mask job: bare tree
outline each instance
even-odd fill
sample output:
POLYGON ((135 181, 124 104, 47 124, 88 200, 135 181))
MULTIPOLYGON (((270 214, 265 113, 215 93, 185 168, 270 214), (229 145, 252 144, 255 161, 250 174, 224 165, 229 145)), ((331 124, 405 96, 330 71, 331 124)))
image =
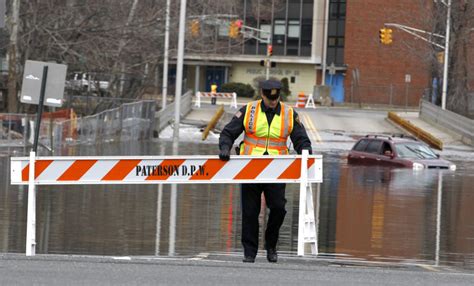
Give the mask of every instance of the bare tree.
MULTIPOLYGON (((27 60, 52 61, 67 64, 69 72, 94 74, 103 78, 109 82, 108 96, 120 98, 137 98, 141 96, 146 86, 155 83, 153 71, 157 70, 162 60, 165 24, 165 0, 8 0, 10 23, 17 23, 9 28, 11 39, 9 45, 10 72, 9 83, 9 101, 12 105, 9 111, 16 112, 17 90, 21 84, 22 65, 27 60), (14 11, 19 12, 16 19, 14 11)), ((187 37, 186 52, 213 53, 225 54, 236 50, 241 51, 244 39, 231 40, 219 33, 219 29, 228 29, 228 23, 216 21, 204 21, 200 37, 196 38, 187 37)), ((234 15, 241 19, 243 9, 241 0, 227 0, 219 1, 209 0, 201 1, 193 0, 188 2, 188 20, 204 15, 234 15)), ((174 57, 177 40, 179 1, 172 1, 170 35, 170 58, 174 57)), ((279 3, 283 0, 273 0, 279 3)))

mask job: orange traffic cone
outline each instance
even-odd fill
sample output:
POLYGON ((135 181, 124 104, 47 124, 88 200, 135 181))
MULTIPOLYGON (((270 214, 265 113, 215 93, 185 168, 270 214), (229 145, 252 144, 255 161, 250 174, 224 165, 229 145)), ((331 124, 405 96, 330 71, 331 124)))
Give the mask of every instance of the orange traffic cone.
POLYGON ((304 108, 306 104, 306 95, 302 92, 301 91, 298 95, 298 99, 296 103, 295 107, 302 108, 304 108))

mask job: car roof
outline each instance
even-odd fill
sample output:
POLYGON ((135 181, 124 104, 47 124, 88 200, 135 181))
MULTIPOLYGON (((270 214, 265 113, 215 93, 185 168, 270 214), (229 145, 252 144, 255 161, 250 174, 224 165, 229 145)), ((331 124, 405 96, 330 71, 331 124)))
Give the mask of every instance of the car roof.
POLYGON ((412 142, 419 143, 421 142, 417 140, 417 138, 410 135, 400 134, 384 135, 386 134, 368 134, 363 137, 359 140, 366 139, 379 139, 385 141, 391 141, 395 143, 404 142, 412 142))

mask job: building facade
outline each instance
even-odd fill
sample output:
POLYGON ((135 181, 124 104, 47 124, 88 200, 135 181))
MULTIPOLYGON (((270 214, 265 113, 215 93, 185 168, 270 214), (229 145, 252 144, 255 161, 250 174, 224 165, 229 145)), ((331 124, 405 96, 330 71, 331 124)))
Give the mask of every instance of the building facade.
MULTIPOLYGON (((270 78, 280 79, 287 78, 292 96, 289 98, 295 100, 298 93, 313 94, 318 93, 318 86, 323 84, 331 87, 331 96, 334 103, 353 102, 397 104, 416 104, 430 81, 428 73, 429 61, 415 55, 407 56, 408 52, 404 49, 410 37, 403 35, 391 45, 381 45, 379 41, 379 29, 389 21, 402 21, 399 11, 411 12, 416 8, 412 0, 388 1, 369 0, 365 1, 325 0, 274 0, 270 1, 250 0, 242 0, 236 9, 243 24, 244 37, 230 38, 228 33, 229 21, 220 23, 201 17, 201 36, 197 38, 187 37, 187 51, 185 55, 186 87, 198 91, 209 91, 211 83, 216 83, 219 87, 228 82, 238 82, 251 84, 256 88, 259 80, 265 79, 266 69, 260 62, 266 58, 267 50, 266 36, 270 34, 273 54, 269 59, 277 66, 270 68, 270 78), (261 31, 248 36, 253 29, 261 31), (393 13, 387 12, 388 6, 393 13)), ((394 33, 394 37, 399 37, 399 33, 394 33)))

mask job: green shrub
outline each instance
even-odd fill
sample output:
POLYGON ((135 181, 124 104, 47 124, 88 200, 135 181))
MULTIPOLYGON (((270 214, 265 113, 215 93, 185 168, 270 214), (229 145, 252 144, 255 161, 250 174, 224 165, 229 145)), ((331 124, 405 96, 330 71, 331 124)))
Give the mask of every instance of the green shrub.
POLYGON ((236 93, 238 97, 244 97, 251 98, 253 97, 255 93, 255 89, 249 84, 240 83, 236 82, 230 82, 222 85, 221 90, 221 92, 234 92, 236 93))
POLYGON ((289 83, 288 78, 284 77, 286 78, 282 78, 281 81, 282 86, 280 94, 282 102, 283 101, 287 101, 287 99, 290 95, 291 97, 291 91, 289 89, 289 83))

